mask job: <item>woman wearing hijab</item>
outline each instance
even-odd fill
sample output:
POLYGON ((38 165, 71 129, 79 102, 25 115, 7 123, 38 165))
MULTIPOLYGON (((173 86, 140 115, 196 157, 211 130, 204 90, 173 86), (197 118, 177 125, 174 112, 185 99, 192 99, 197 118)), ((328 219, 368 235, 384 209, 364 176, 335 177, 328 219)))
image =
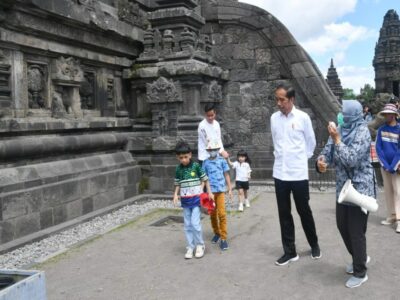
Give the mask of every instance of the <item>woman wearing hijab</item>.
POLYGON ((320 172, 325 172, 328 165, 335 166, 336 176, 336 218, 337 226, 341 235, 345 245, 353 260, 352 264, 346 267, 346 272, 353 275, 346 281, 346 286, 350 288, 358 287, 368 280, 366 264, 370 259, 366 253, 366 234, 368 214, 362 211, 361 207, 355 205, 347 202, 338 203, 337 201, 341 190, 348 178, 351 179, 353 186, 359 193, 370 196, 375 197, 375 182, 374 171, 370 161, 370 147, 371 139, 367 124, 363 118, 362 106, 358 101, 354 100, 343 101, 343 124, 337 128, 333 125, 328 125, 328 130, 330 137, 328 141, 317 160, 317 170, 320 172))

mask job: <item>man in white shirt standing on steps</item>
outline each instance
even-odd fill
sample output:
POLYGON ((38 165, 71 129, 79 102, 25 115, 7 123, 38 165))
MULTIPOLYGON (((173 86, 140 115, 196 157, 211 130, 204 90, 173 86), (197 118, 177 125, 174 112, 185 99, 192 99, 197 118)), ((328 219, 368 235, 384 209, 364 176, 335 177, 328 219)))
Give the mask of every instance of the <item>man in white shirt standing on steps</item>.
POLYGON ((308 242, 311 247, 311 258, 316 259, 320 258, 321 254, 318 242, 314 219, 309 204, 308 159, 312 157, 316 144, 315 136, 310 118, 305 112, 301 111, 294 106, 295 95, 295 91, 291 86, 284 84, 279 84, 275 90, 275 98, 279 111, 275 112, 271 117, 271 130, 274 149, 274 155, 275 159, 273 169, 273 173, 279 217, 284 255, 276 261, 276 265, 285 265, 290 262, 298 260, 295 244, 295 232, 293 218, 291 212, 291 193, 293 193, 294 201, 308 242))
POLYGON ((207 103, 205 107, 205 118, 199 123, 198 130, 198 159, 201 165, 203 161, 207 159, 210 156, 206 150, 207 145, 211 141, 218 142, 221 147, 219 151, 219 154, 226 159, 230 156, 224 149, 222 141, 220 124, 216 119, 216 111, 215 104, 211 103, 207 103))

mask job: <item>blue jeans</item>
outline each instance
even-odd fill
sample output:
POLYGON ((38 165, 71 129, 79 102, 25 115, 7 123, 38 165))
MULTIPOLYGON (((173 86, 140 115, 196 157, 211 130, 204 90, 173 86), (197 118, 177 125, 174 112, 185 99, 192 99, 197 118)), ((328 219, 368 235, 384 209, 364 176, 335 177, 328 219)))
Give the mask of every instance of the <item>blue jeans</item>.
POLYGON ((204 245, 204 241, 202 236, 201 219, 200 220, 201 214, 200 207, 198 206, 193 208, 183 208, 184 222, 184 229, 187 242, 187 247, 194 249, 198 245, 204 245))

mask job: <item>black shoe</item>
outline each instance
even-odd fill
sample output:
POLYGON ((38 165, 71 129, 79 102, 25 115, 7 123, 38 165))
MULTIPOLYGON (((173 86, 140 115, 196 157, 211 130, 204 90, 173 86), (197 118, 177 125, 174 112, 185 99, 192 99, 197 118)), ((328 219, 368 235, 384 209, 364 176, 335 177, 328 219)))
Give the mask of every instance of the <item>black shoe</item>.
POLYGON ((215 244, 219 241, 220 237, 218 234, 215 234, 211 241, 212 244, 215 244))
POLYGON ((288 264, 289 262, 296 261, 300 258, 299 257, 297 254, 285 254, 274 263, 277 265, 282 266, 288 264))
POLYGON ((228 250, 229 248, 228 244, 226 240, 222 240, 222 238, 220 244, 220 249, 223 250, 228 250))
POLYGON ((314 259, 318 259, 322 257, 322 256, 319 246, 317 246, 311 249, 311 258, 314 259))

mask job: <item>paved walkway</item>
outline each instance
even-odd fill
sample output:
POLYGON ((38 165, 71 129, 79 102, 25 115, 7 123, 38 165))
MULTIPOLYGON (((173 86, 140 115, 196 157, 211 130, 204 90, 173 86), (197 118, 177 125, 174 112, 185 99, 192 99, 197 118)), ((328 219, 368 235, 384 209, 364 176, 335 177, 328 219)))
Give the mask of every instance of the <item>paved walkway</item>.
MULTIPOLYGON (((378 213, 370 215, 367 239, 368 253, 372 258, 368 271, 369 281, 361 287, 354 289, 345 288, 344 284, 349 276, 345 274, 344 269, 350 258, 345 249, 335 225, 334 197, 332 193, 320 194, 315 192, 311 196, 311 204, 314 214, 323 257, 316 261, 310 258, 309 249, 296 212, 295 217, 297 249, 301 260, 282 267, 275 266, 274 262, 282 253, 275 195, 271 193, 264 193, 252 202, 252 207, 243 213, 229 214, 228 227, 230 249, 222 253, 217 246, 207 242, 206 247, 206 255, 201 259, 184 260, 185 245, 184 236, 181 224, 162 227, 153 227, 148 224, 174 212, 159 212, 151 214, 133 223, 85 244, 40 266, 46 272, 48 295, 49 299, 181 299, 361 299, 398 299, 400 292, 400 262, 399 258, 400 234, 395 234, 394 229, 378 225, 384 214, 383 204, 378 213)), ((204 236, 207 241, 211 240, 212 234, 208 216, 203 219, 204 236)))

